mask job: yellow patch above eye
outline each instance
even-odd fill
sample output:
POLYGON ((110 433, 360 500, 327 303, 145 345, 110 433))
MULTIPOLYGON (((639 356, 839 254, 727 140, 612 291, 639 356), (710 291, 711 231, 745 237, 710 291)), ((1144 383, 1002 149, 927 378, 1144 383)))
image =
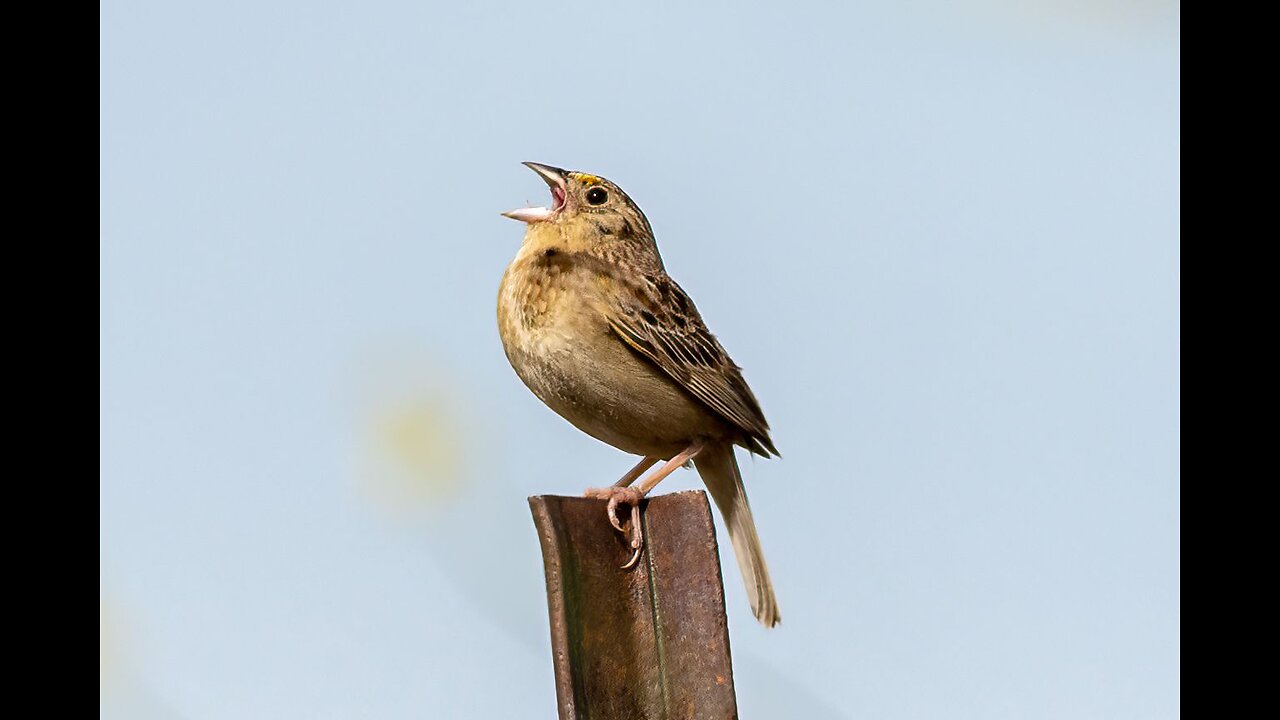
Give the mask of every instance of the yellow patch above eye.
POLYGON ((601 178, 593 175, 582 173, 574 173, 574 177, 582 183, 587 185, 599 183, 601 182, 601 178))

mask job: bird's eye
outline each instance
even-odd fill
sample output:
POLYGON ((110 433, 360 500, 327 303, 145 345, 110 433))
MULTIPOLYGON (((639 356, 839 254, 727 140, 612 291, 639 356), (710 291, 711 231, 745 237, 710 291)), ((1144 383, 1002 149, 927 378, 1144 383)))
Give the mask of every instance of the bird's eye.
POLYGON ((603 188, 598 186, 590 188, 586 194, 587 202, 591 205, 596 206, 603 205, 608 199, 608 192, 603 188))

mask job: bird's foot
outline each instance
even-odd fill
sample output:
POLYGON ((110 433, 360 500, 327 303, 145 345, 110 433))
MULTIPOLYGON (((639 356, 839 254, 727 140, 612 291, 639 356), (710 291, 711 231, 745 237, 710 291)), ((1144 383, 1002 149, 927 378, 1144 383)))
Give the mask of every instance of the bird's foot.
POLYGON ((584 496, 590 498, 607 500, 607 512, 611 525, 622 534, 627 530, 619 519, 617 512, 619 505, 624 504, 631 506, 633 513, 633 518, 643 494, 637 488, 627 487, 611 486, 604 488, 590 488, 585 491, 584 496))
POLYGON ((585 497, 608 500, 607 513, 611 525, 619 532, 630 536, 630 543, 633 553, 628 562, 621 567, 628 570, 638 562, 644 542, 641 522, 640 503, 645 495, 638 488, 614 486, 604 488, 590 488, 584 493, 585 497), (623 504, 630 506, 629 528, 620 521, 618 515, 618 507, 623 504))

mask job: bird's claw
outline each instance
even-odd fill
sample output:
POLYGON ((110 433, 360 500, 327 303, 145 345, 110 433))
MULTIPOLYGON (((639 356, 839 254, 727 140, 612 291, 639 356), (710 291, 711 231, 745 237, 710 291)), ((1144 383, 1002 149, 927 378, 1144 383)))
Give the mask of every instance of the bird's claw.
POLYGON ((595 488, 589 489, 583 494, 587 497, 607 500, 607 514, 611 525, 620 533, 625 533, 628 531, 618 516, 618 506, 624 503, 632 507, 632 522, 638 521, 638 506, 644 495, 634 488, 612 486, 607 488, 595 488))
POLYGON ((628 570, 638 562, 643 546, 643 535, 641 527, 640 503, 644 495, 636 488, 611 486, 607 488, 590 488, 583 494, 587 497, 607 500, 607 515, 610 523, 619 533, 631 535, 630 543, 633 553, 629 561, 621 567, 628 570), (629 528, 619 519, 617 509, 622 503, 630 506, 629 528))
POLYGON ((621 569, 628 570, 635 566, 640 559, 642 548, 636 548, 628 562, 621 566, 621 569))
POLYGON ((642 531, 639 503, 631 504, 631 539, 630 543, 633 553, 631 557, 621 568, 624 569, 629 569, 635 566, 640 558, 644 543, 642 531))

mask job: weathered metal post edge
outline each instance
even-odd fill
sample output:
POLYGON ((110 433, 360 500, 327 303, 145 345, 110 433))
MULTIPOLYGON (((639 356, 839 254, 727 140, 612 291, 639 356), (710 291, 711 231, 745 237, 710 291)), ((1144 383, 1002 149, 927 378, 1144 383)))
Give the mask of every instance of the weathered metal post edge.
POLYGON ((564 720, 733 720, 737 715, 721 571, 713 521, 705 492, 691 491, 659 496, 644 501, 642 513, 646 542, 639 564, 627 571, 619 567, 631 556, 627 540, 607 523, 604 501, 579 497, 535 496, 528 498, 543 552, 559 719, 564 720))

